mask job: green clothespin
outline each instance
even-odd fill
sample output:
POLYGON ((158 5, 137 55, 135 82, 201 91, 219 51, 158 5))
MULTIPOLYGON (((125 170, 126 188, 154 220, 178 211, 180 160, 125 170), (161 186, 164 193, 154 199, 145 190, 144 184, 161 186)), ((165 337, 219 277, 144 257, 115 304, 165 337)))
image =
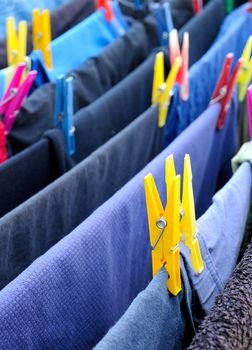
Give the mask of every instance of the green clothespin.
POLYGON ((226 0, 226 11, 227 13, 231 13, 233 11, 234 7, 234 0, 226 0))

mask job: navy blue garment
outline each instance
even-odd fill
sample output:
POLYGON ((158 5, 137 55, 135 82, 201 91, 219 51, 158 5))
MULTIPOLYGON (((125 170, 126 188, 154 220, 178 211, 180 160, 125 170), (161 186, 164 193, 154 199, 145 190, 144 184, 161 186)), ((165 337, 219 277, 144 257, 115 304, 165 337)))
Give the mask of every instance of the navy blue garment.
MULTIPOLYGON (((65 4, 59 7, 51 12, 51 29, 52 39, 56 38, 71 28, 79 23, 84 19, 90 15, 95 11, 95 2, 92 0, 85 0, 87 1, 79 0, 68 0, 65 4)), ((7 67, 7 57, 6 38, 0 40, 0 69, 7 67)), ((27 54, 30 54, 32 50, 32 27, 28 25, 27 54)))
MULTIPOLYGON (((74 99, 76 112, 83 107, 87 106, 110 89, 125 77, 147 58, 154 47, 159 45, 157 34, 156 23, 153 17, 149 16, 142 23, 138 22, 134 22, 128 32, 106 48, 98 57, 91 59, 84 63, 77 69, 68 74, 74 78, 74 99)), ((24 103, 18 115, 13 128, 8 138, 12 153, 14 154, 39 140, 45 131, 53 126, 54 105, 55 97, 55 88, 54 84, 48 83, 36 90, 24 103)))
POLYGON ((131 304, 126 312, 116 324, 96 346, 94 350, 106 350, 115 349, 119 350, 132 349, 136 350, 153 349, 162 349, 177 350, 185 348, 191 340, 194 335, 194 325, 192 319, 191 309, 192 299, 192 292, 188 277, 181 258, 181 272, 183 283, 183 289, 176 297, 171 295, 167 290, 167 282, 168 276, 164 269, 160 271, 150 283, 145 290, 141 292, 131 304))
MULTIPOLYGON (((114 44, 104 50, 104 54, 98 58, 85 64, 78 70, 71 74, 75 77, 75 99, 76 111, 80 108, 85 106, 93 101, 114 85, 139 64, 156 44, 158 39, 154 39, 155 22, 152 17, 143 21, 146 33, 142 38, 140 46, 136 38, 140 38, 140 31, 134 26, 125 37, 114 42, 114 44), (147 49, 144 50, 146 37, 153 32, 153 41, 147 45, 147 49), (130 57, 129 52, 131 49, 138 52, 136 57, 142 57, 138 60, 134 60, 135 54, 130 57), (128 40, 133 42, 129 50, 128 45, 128 40), (127 64, 126 56, 131 60, 127 64), (117 57, 116 63, 113 64, 115 57, 117 57), (118 65, 118 69, 114 70, 118 65)), ((8 139, 12 153, 16 153, 21 150, 39 140, 45 131, 52 126, 54 102, 54 87, 51 85, 46 85, 36 91, 24 104, 8 137, 8 139)), ((192 65, 198 59, 200 55, 207 51, 218 32, 225 14, 223 0, 213 0, 204 9, 200 15, 195 17, 186 25, 182 28, 180 38, 181 40, 186 30, 192 37, 203 27, 207 28, 206 35, 198 37, 198 41, 192 41, 190 50, 193 54, 189 57, 192 65)), ((146 85, 146 100, 151 94, 151 85, 146 85)), ((153 68, 150 66, 148 72, 150 81, 153 79, 153 68)), ((147 74, 146 70, 143 68, 141 79, 147 74)), ((134 83, 139 84, 138 79, 134 83)))
POLYGON ((167 145, 189 125, 196 118, 206 109, 209 103, 223 65, 226 55, 230 52, 234 52, 234 62, 236 63, 238 59, 241 55, 248 38, 252 33, 252 15, 245 12, 243 7, 235 11, 226 18, 224 22, 218 39, 208 52, 194 65, 191 68, 189 72, 189 80, 190 96, 187 101, 180 101, 178 88, 174 94, 174 106, 170 108, 173 111, 169 113, 168 120, 165 130, 165 145, 167 145))
MULTIPOLYGON (((202 197, 209 196, 210 203, 213 193, 207 188, 202 188, 202 177, 212 177, 218 170, 218 164, 208 164, 205 159, 215 141, 215 125, 220 110, 219 105, 214 105, 192 124, 167 148, 136 176, 78 227, 47 252, 50 246, 68 233, 85 218, 85 212, 104 189, 112 184, 103 161, 99 161, 95 153, 90 157, 11 213, 0 220, 0 272, 2 286, 12 279, 40 255, 46 252, 5 288, 0 293, 0 348, 13 350, 23 348, 32 347, 89 349, 93 347, 121 317, 139 292, 146 288, 151 279, 151 256, 143 180, 145 175, 151 172, 155 178, 162 201, 166 200, 166 188, 164 174, 165 160, 170 154, 174 154, 177 173, 182 173, 185 152, 191 155, 193 182, 196 204, 200 202, 202 197), (91 173, 87 178, 88 168, 91 173)), ((132 144, 123 158, 124 168, 117 166, 113 167, 114 173, 119 169, 121 174, 131 165, 131 155, 136 145, 132 144)), ((229 112, 230 118, 235 118, 233 105, 229 112)), ((116 147, 115 151, 120 154, 121 150, 116 147)), ((145 141, 148 146, 149 141, 146 136, 145 141)), ((113 160, 110 153, 107 159, 113 160)), ((230 126, 226 122, 224 128, 230 126)), ((139 137, 143 134, 139 131, 139 137)))
POLYGON ((60 141, 54 143, 54 149, 52 155, 47 139, 42 138, 41 140, 17 155, 0 167, 0 183, 5 183, 0 198, 0 216, 2 216, 26 200, 54 180, 56 175, 60 176, 75 164, 81 161, 90 154, 129 124, 149 107, 151 96, 151 91, 154 61, 155 57, 153 54, 149 59, 132 73, 101 97, 94 103, 79 111, 74 118, 74 123, 76 131, 76 150, 72 162, 66 151, 66 149, 61 131, 54 129, 49 130, 51 136, 56 140, 60 137, 60 141), (16 169, 22 167, 22 171, 19 175, 18 181, 16 178, 16 169), (42 162, 40 156, 41 152, 47 152, 42 162), (33 177, 33 182, 30 184, 30 172, 33 177), (68 159, 68 167, 65 167, 65 159, 68 159), (61 162, 63 163, 61 167, 56 165, 61 162), (13 183, 15 183, 15 191, 13 191, 13 183), (134 99, 137 94, 139 99, 134 99), (55 176, 49 176, 52 172, 55 176), (55 172, 55 168, 60 170, 55 172))
MULTIPOLYGON (((14 258, 13 264, 14 270, 11 267, 12 262, 6 260, 6 256, 4 253, 3 264, 7 269, 4 274, 0 273, 1 286, 6 285, 9 281, 15 277, 18 271, 22 271, 27 265, 28 261, 32 261, 60 239, 62 236, 62 230, 67 233, 76 226, 121 187, 161 151, 162 143, 162 129, 158 127, 158 107, 151 108, 130 124, 114 137, 94 152, 82 162, 82 173, 81 177, 85 182, 85 194, 81 193, 81 198, 77 196, 79 192, 78 185, 73 192, 69 192, 64 185, 66 176, 71 178, 71 171, 59 178, 57 183, 54 182, 22 205, 11 212, 9 216, 19 217, 22 222, 25 217, 27 222, 26 203, 33 202, 34 208, 37 207, 40 216, 45 209, 43 216, 48 222, 44 227, 43 221, 37 222, 38 217, 36 215, 29 219, 30 227, 33 227, 32 220, 36 221, 37 229, 33 232, 34 238, 30 237, 32 241, 30 246, 25 239, 21 241, 16 237, 18 244, 14 249, 18 248, 19 252, 16 251, 13 255, 9 252, 9 257, 14 258), (48 206, 54 202, 54 188, 55 183, 63 198, 67 194, 69 206, 66 211, 62 211, 60 207, 56 206, 61 218, 69 219, 70 228, 68 225, 59 226, 60 223, 48 206), (35 237, 41 228, 48 230, 50 226, 48 219, 52 221, 54 234, 40 236, 39 241, 35 237), (41 194, 46 201, 41 212, 37 205, 41 202, 39 199, 41 194), (78 209, 75 216, 72 211, 78 207, 78 209), (129 153, 131 156, 130 161, 127 161, 129 153), (120 168, 120 172, 115 170, 120 168), (78 199, 80 206, 77 205, 78 199)), ((12 226, 16 220, 11 220, 8 225, 8 214, 0 220, 3 224, 2 228, 15 229, 14 235, 22 236, 21 232, 17 226, 12 226)), ((0 229, 0 234, 7 238, 5 229, 0 229)), ((2 247, 4 250, 10 248, 2 241, 2 247)), ((43 173, 38 173, 39 176, 43 177, 43 173)), ((76 169, 81 165, 79 164, 76 169)))

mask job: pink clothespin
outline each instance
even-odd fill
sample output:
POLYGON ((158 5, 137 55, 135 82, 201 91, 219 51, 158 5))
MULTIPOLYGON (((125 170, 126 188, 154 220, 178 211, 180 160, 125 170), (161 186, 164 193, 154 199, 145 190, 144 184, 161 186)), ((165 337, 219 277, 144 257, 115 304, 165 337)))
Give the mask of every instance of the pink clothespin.
POLYGON ((1 119, 0 121, 0 164, 4 163, 8 158, 7 150, 6 147, 6 143, 5 128, 3 123, 1 119))
POLYGON ((247 96, 248 110, 249 128, 250 138, 252 141, 252 85, 250 85, 248 89, 247 96))
POLYGON ((194 12, 196 15, 200 13, 202 10, 202 6, 203 8, 202 4, 202 0, 192 0, 194 11, 194 12))
POLYGON ((114 16, 113 11, 111 4, 109 0, 96 0, 96 10, 103 9, 105 9, 105 16, 107 20, 107 21, 111 22, 114 16))
POLYGON ((246 12, 248 12, 252 13, 252 0, 249 0, 248 3, 249 6, 248 7, 246 10, 246 12))
POLYGON ((225 121, 226 114, 230 105, 232 95, 235 85, 239 71, 243 62, 242 58, 239 59, 235 67, 232 75, 230 76, 231 69, 234 55, 230 52, 226 57, 225 61, 223 65, 221 73, 213 94, 211 99, 210 104, 214 104, 215 103, 220 102, 221 108, 220 114, 218 119, 217 128, 219 129, 223 128, 225 121))
POLYGON ((170 31, 169 38, 170 60, 171 66, 173 66, 177 57, 181 57, 182 63, 182 64, 176 79, 176 82, 181 85, 180 94, 181 99, 186 101, 189 97, 188 75, 189 53, 189 34, 186 32, 183 37, 182 52, 180 50, 178 34, 178 30, 174 29, 170 31))
POLYGON ((24 82, 20 85, 22 76, 26 66, 26 63, 19 64, 13 77, 0 103, 0 114, 4 116, 5 132, 7 135, 10 131, 16 118, 17 113, 21 107, 23 102, 29 91, 37 75, 37 71, 31 71, 27 76, 24 82))

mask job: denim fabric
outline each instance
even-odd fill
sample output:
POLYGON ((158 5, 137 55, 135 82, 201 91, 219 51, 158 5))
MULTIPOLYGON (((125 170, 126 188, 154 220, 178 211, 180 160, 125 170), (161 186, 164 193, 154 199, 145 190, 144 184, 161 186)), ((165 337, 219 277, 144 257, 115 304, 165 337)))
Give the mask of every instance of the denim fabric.
POLYGON ((252 34, 252 25, 251 14, 246 13, 243 8, 242 8, 229 15, 224 22, 221 32, 218 39, 208 52, 194 65, 190 68, 189 75, 190 98, 186 101, 179 101, 178 90, 175 91, 174 101, 176 108, 175 115, 169 116, 165 131, 165 145, 167 145, 189 125, 196 118, 206 109, 209 103, 225 59, 227 53, 232 52, 234 53, 234 62, 236 63, 242 53, 247 40, 248 36, 252 34), (169 131, 172 127, 173 132, 169 131))
MULTIPOLYGON (((50 70, 45 67, 48 77, 50 81, 56 81, 57 77, 63 74, 67 74, 72 70, 78 67, 81 63, 89 58, 96 56, 107 46, 117 38, 125 33, 128 27, 122 16, 118 6, 115 4, 113 5, 114 17, 110 23, 105 17, 105 11, 104 9, 97 11, 80 23, 57 38, 52 41, 51 44, 52 62, 53 68, 50 70)), ((37 51, 33 54, 38 56, 42 63, 43 59, 40 51, 37 51)))
MULTIPOLYGON (((209 169, 205 159, 215 140, 215 125, 219 112, 219 105, 214 105, 191 125, 166 149, 144 169, 70 234, 37 260, 25 271, 0 292, 0 347, 12 350, 29 347, 63 348, 91 348, 98 342, 124 313, 134 299, 147 285, 151 278, 151 257, 143 181, 145 175, 151 172, 155 178, 162 200, 166 199, 166 188, 164 174, 165 160, 170 154, 174 154, 177 173, 182 173, 184 153, 191 154, 195 200, 207 195, 208 189, 201 187, 202 177, 211 177, 215 169, 209 169), (198 143, 192 142, 197 135, 198 143)), ((83 162, 11 213, 0 220, 1 277, 2 286, 20 272, 85 218, 86 206, 90 207, 95 198, 111 184, 112 178, 106 171, 106 166, 97 156, 97 165, 100 171, 94 166, 95 157, 93 152, 93 156, 83 162)), ((120 168, 120 175, 131 166, 132 150, 137 148, 134 143, 127 150, 123 160, 124 168, 120 166, 113 166, 114 175, 120 168)), ((139 134, 138 139, 144 133, 138 126, 139 134)), ((116 146, 114 150, 120 154, 122 150, 116 146)), ((109 154, 107 160, 115 159, 109 154)), ((150 143, 147 135, 144 142, 150 143)))
MULTIPOLYGON (((52 39, 56 38, 71 28, 79 23, 84 19, 90 15, 95 11, 95 5, 93 0, 68 0, 65 4, 59 7, 51 12, 51 25, 52 39)), ((7 59, 6 38, 0 39, 0 68, 5 68, 7 65, 7 59)), ((28 29, 27 54, 30 54, 32 50, 32 28, 29 24, 28 29)))
POLYGON ((150 283, 146 289, 139 294, 129 307, 123 316, 98 344, 94 350, 104 350, 115 349, 119 350, 132 349, 137 350, 150 349, 162 349, 177 350, 185 348, 191 340, 194 334, 194 323, 187 320, 193 319, 189 316, 191 312, 192 292, 185 269, 181 258, 181 271, 183 283, 183 290, 175 297, 168 292, 166 283, 168 278, 167 274, 165 270, 161 270, 150 283), (187 295, 190 304, 188 310, 185 300, 187 295))

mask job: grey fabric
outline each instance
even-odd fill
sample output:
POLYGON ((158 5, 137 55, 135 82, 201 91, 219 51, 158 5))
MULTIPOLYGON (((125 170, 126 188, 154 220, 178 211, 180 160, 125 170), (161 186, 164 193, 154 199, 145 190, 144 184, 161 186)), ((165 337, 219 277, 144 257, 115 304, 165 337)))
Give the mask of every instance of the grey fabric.
POLYGON ((158 128, 158 108, 153 106, 119 133, 78 165, 53 183, 5 216, 0 221, 0 287, 4 286, 14 278, 39 256, 45 252, 54 244, 71 231, 96 209, 100 205, 110 197, 139 171, 156 155, 162 150, 162 129, 158 128))
POLYGON ((241 147, 244 143, 250 141, 249 130, 248 111, 247 100, 246 98, 243 102, 239 102, 238 119, 238 139, 239 147, 241 147))

